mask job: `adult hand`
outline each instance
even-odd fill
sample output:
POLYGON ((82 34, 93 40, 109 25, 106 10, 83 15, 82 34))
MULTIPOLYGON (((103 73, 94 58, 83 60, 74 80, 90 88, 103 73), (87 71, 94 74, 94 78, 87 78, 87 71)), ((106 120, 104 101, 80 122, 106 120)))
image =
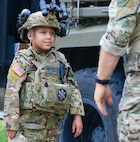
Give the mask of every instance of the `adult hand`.
POLYGON ((17 132, 18 131, 12 130, 7 130, 7 134, 10 139, 12 140, 15 136, 17 132))
POLYGON ((75 115, 74 118, 72 125, 72 133, 74 133, 74 137, 76 138, 77 137, 82 133, 83 127, 82 119, 80 115, 75 115))
POLYGON ((105 106, 105 99, 109 105, 112 105, 113 103, 111 90, 108 85, 102 85, 98 83, 96 83, 96 86, 94 94, 94 99, 96 104, 98 108, 101 112, 103 115, 107 116, 108 114, 108 113, 105 106))

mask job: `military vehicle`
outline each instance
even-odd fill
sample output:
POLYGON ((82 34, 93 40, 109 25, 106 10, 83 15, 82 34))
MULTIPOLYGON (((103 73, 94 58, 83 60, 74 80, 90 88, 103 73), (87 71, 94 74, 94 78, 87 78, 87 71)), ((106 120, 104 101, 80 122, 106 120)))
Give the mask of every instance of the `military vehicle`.
MULTIPOLYGON (((97 71, 98 65, 99 53, 100 49, 99 42, 101 37, 105 32, 108 20, 108 7, 111 0, 61 0, 57 1, 53 0, 58 5, 62 2, 66 3, 68 16, 67 20, 73 21, 69 29, 65 23, 66 32, 67 36, 57 38, 55 48, 65 54, 66 57, 73 69, 82 97, 84 104, 86 114, 83 118, 83 123, 84 127, 83 132, 79 137, 75 139, 71 131, 72 116, 67 116, 64 121, 60 122, 60 128, 62 124, 64 127, 62 133, 58 135, 58 142, 118 142, 117 135, 117 123, 118 105, 122 94, 122 90, 125 77, 123 67, 123 58, 120 59, 120 61, 113 74, 110 81, 110 86, 112 90, 114 103, 112 107, 106 104, 107 109, 109 113, 108 116, 103 116, 98 109, 94 101, 95 77, 97 71)), ((20 42, 16 32, 16 18, 22 8, 29 8, 32 12, 39 9, 39 0, 2 0, 0 3, 0 20, 2 21, 0 24, 0 63, 0 105, 1 117, 2 119, 3 102, 6 80, 7 71, 16 49, 15 43, 20 42)))

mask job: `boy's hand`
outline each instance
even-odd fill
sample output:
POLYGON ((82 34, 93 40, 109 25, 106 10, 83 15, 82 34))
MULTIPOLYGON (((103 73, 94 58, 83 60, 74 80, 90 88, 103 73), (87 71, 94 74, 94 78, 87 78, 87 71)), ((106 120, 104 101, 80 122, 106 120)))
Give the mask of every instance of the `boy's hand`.
POLYGON ((77 137, 81 134, 83 129, 83 125, 82 120, 80 115, 75 115, 74 118, 72 125, 72 133, 74 133, 74 137, 76 138, 77 137))
POLYGON ((18 131, 12 130, 7 130, 7 134, 10 139, 12 140, 15 136, 17 132, 18 131))

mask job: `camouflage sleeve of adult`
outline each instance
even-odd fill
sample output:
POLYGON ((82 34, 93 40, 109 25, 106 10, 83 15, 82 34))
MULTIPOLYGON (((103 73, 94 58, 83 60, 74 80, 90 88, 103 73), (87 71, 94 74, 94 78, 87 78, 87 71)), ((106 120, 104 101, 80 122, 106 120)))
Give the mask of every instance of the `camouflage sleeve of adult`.
POLYGON ((128 44, 130 40, 130 37, 136 26, 137 17, 138 17, 140 11, 139 4, 139 0, 112 0, 109 6, 109 21, 108 23, 106 32, 101 39, 100 42, 101 47, 106 51, 115 55, 117 55, 121 56, 126 53, 128 44))
POLYGON ((19 126, 19 115, 20 111, 19 104, 19 92, 22 85, 22 83, 26 78, 26 72, 24 68, 25 66, 25 62, 26 62, 24 58, 17 53, 15 56, 11 65, 8 72, 7 81, 5 97, 4 106, 4 129, 7 130, 18 130, 19 126))

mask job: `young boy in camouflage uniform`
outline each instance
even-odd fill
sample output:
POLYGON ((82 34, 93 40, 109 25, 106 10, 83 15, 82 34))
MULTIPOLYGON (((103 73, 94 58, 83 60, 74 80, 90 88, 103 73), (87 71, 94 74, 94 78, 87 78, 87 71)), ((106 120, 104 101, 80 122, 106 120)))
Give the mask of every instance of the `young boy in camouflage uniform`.
POLYGON ((26 21, 21 28, 21 38, 27 40, 27 38, 22 36, 27 32, 27 36, 30 42, 29 48, 21 50, 17 52, 9 69, 7 80, 7 84, 5 97, 4 110, 4 127, 7 132, 8 137, 10 142, 56 142, 56 138, 58 130, 57 129, 58 122, 64 118, 68 114, 73 115, 72 133, 74 133, 74 137, 78 137, 81 134, 83 126, 81 116, 84 116, 84 109, 80 93, 76 82, 74 76, 73 72, 70 66, 67 62, 63 54, 57 51, 55 51, 53 47, 55 42, 56 34, 60 32, 61 28, 54 13, 49 12, 47 16, 43 16, 41 11, 40 11, 30 14, 26 21))

